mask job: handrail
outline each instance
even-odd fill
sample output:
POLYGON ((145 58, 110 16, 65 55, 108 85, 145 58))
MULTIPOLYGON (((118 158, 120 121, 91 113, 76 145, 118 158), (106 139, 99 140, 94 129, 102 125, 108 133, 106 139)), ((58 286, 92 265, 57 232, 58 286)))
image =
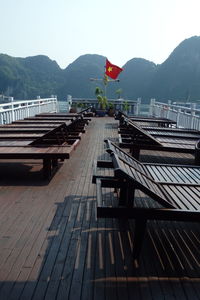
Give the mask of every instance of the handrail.
POLYGON ((191 103, 191 107, 181 106, 182 105, 171 104, 170 102, 166 103, 158 102, 154 99, 151 99, 149 110, 149 114, 150 116, 166 118, 177 122, 177 127, 182 127, 190 129, 200 130, 200 109, 197 109, 195 103, 191 103))
POLYGON ((49 98, 41 98, 30 100, 28 100, 14 101, 12 97, 10 97, 10 102, 0 104, 0 124, 7 124, 12 122, 16 120, 25 119, 23 118, 33 116, 36 114, 47 112, 57 112, 58 108, 58 106, 57 97, 53 96, 49 98))

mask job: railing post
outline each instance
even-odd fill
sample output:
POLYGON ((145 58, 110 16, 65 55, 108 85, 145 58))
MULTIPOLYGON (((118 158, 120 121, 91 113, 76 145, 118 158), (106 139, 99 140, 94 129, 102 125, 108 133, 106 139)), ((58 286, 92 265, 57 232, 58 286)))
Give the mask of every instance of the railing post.
POLYGON ((72 103, 72 96, 71 95, 67 95, 67 111, 70 111, 72 103))
POLYGON ((176 119, 177 125, 178 128, 180 124, 179 125, 180 121, 181 110, 180 107, 177 111, 177 117, 176 119))
POLYGON ((29 113, 28 100, 25 105, 26 106, 25 115, 27 117, 29 117, 29 113))
MULTIPOLYGON (((41 105, 40 101, 38 101, 38 107, 39 105, 38 110, 39 115, 41 112, 41 105)), ((41 100, 40 99, 40 96, 37 96, 37 100, 41 100)))
POLYGON ((153 113, 156 99, 155 101, 155 99, 151 99, 150 101, 149 112, 149 116, 153 116, 153 113))
POLYGON ((194 124, 195 116, 195 112, 193 109, 191 112, 191 126, 190 124, 192 130, 193 128, 194 130, 194 124))
POLYGON ((168 100, 168 104, 167 109, 166 118, 169 119, 170 117, 171 104, 171 100, 168 100))
POLYGON ((4 122, 3 117, 2 106, 0 106, 0 120, 1 118, 0 124, 2 124, 3 126, 4 122))
POLYGON ((57 95, 54 96, 55 99, 54 104, 54 108, 56 113, 59 112, 59 107, 57 97, 57 95))
POLYGON ((135 115, 139 115, 140 113, 141 102, 141 98, 138 98, 137 101, 135 113, 135 115))
POLYGON ((11 114, 12 122, 15 121, 14 107, 13 103, 14 99, 13 97, 9 97, 9 99, 11 103, 11 114))

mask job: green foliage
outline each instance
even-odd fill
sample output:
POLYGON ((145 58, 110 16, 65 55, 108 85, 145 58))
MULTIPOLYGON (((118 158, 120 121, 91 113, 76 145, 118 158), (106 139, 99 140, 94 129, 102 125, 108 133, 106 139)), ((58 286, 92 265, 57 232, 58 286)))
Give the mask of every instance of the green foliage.
POLYGON ((1 93, 5 94, 9 94, 9 96, 14 96, 15 99, 27 99, 36 98, 37 94, 43 97, 48 97, 53 94, 57 94, 58 84, 61 79, 59 66, 55 62, 51 61, 48 57, 44 56, 39 56, 24 58, 14 58, 7 55, 0 54, 0 89, 1 93))
POLYGON ((114 109, 114 104, 111 102, 109 102, 108 105, 109 109, 114 109))
POLYGON ((124 109, 122 110, 127 112, 129 110, 130 106, 128 103, 128 101, 124 101, 123 106, 122 104, 123 108, 124 109))
POLYGON ((95 94, 96 96, 103 95, 103 91, 100 87, 96 87, 95 90, 95 94))
POLYGON ((95 94, 97 98, 98 102, 100 106, 101 111, 102 110, 105 110, 106 109, 108 105, 108 101, 106 96, 104 94, 101 88, 97 87, 96 86, 95 93, 95 94))
POLYGON ((73 102, 72 103, 71 107, 74 108, 78 107, 77 106, 77 103, 73 102))
POLYGON ((77 103, 77 107, 82 108, 83 107, 83 103, 79 102, 77 103))

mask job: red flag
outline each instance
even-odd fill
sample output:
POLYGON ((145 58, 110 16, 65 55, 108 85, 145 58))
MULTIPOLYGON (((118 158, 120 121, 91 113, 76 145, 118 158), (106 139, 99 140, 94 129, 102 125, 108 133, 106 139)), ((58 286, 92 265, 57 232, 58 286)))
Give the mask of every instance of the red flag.
POLYGON ((105 74, 111 78, 114 79, 116 79, 121 71, 123 71, 123 69, 115 65, 111 64, 108 60, 107 58, 106 61, 106 67, 105 74))

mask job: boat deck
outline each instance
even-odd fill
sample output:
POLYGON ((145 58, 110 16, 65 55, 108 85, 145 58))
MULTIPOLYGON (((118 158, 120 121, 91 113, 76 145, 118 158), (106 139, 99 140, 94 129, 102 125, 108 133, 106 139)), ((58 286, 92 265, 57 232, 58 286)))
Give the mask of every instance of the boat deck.
MULTIPOLYGON (((65 161, 49 182, 43 179, 41 170, 42 166, 39 161, 10 162, 0 161, 0 253, 0 299, 26 300, 34 299, 58 300, 69 299, 96 299, 124 299, 157 299, 200 299, 200 233, 198 224, 183 224, 178 222, 150 221, 139 265, 134 264, 131 256, 132 246, 132 233, 131 228, 134 224, 128 224, 112 219, 96 219, 96 188, 92 181, 92 165, 94 159, 106 159, 103 140, 107 137, 117 141, 117 121, 112 118, 93 118, 87 128, 86 132, 82 137, 81 142, 69 160, 65 161)), ((153 157, 155 161, 172 162, 172 153, 151 153, 142 151, 142 161, 149 161, 153 157)), ((178 153, 174 159, 177 163, 193 163, 193 155, 178 153)), ((138 193, 138 197, 145 197, 138 193)))

